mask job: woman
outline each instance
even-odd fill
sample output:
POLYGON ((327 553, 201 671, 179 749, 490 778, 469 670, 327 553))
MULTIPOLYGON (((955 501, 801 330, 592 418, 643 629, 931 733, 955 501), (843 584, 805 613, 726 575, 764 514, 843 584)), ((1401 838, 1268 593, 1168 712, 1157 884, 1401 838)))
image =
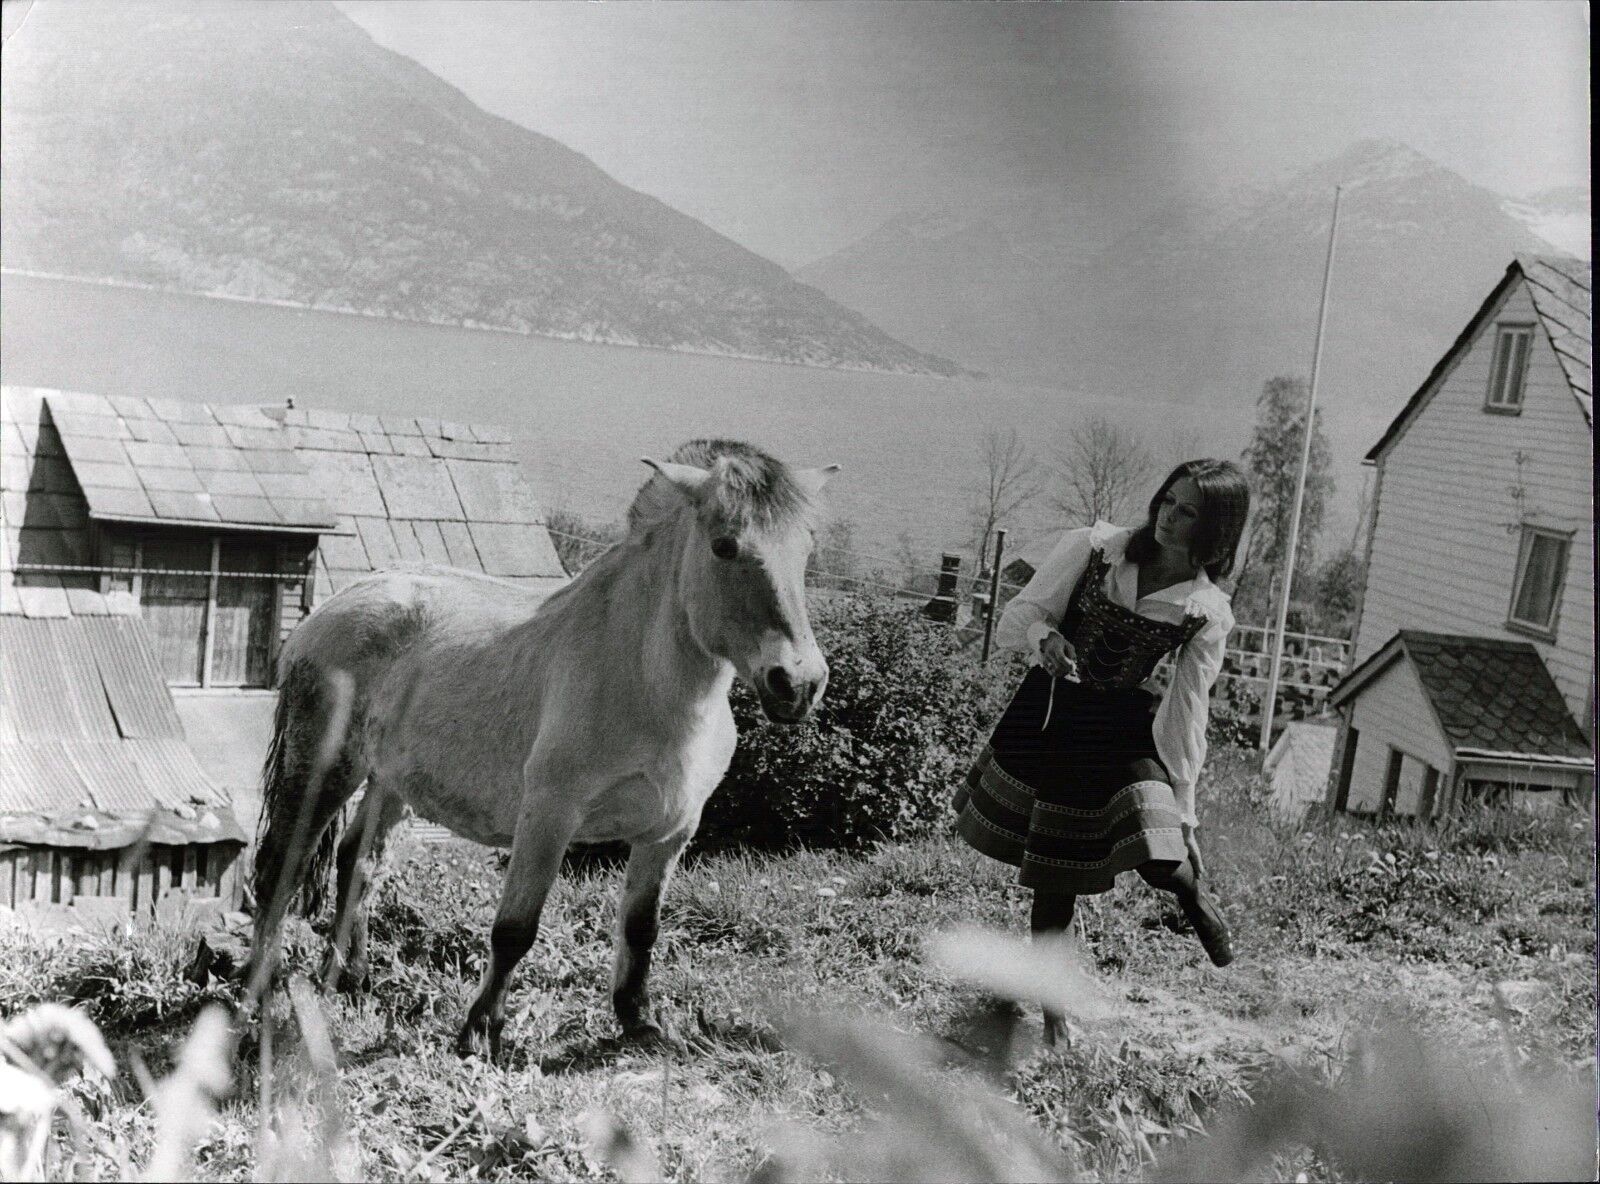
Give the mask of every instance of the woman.
MULTIPOLYGON (((976 849, 1019 868, 1019 883, 1034 889, 1030 926, 1036 935, 1066 930, 1078 896, 1108 891, 1119 873, 1133 869, 1155 887, 1173 892, 1213 963, 1221 967, 1233 959, 1226 925, 1199 885, 1204 868, 1196 838, 1194 787, 1205 757, 1209 693, 1221 667, 1233 618, 1227 595, 1213 582, 1231 572, 1250 500, 1243 473, 1231 462, 1203 459, 1181 463, 1158 488, 1143 525, 1131 531, 1105 523, 1066 532, 1027 586, 1005 607, 995 632, 999 647, 1026 651, 1034 663, 955 799, 958 832, 976 849), (1176 650, 1171 685, 1159 703, 1147 685, 1161 659, 1176 650)), ((1046 1011, 1046 1038, 1052 1043, 1065 1031, 1061 1016, 1046 1011)))

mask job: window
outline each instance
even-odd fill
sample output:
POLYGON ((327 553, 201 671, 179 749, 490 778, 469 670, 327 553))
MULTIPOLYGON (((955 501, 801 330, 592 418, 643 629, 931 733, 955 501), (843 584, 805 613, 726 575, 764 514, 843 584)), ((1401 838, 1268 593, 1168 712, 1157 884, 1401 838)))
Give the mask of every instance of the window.
POLYGON ((1503 414, 1518 414, 1522 406, 1524 385, 1534 329, 1531 325, 1498 325, 1485 410, 1503 414))
POLYGON ((168 532, 111 541, 113 572, 107 579, 107 589, 129 590, 136 597, 167 683, 176 687, 268 687, 279 624, 279 600, 284 583, 305 578, 280 569, 279 542, 257 536, 168 532))
POLYGON ((1554 637, 1570 546, 1570 535, 1524 525, 1521 541, 1508 625, 1548 637, 1554 637))

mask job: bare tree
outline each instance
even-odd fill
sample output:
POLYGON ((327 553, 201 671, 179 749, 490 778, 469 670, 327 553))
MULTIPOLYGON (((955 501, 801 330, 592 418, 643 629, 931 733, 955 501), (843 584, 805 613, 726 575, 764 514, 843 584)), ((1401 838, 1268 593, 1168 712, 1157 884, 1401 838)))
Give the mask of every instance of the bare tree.
POLYGON ((1073 429, 1064 444, 1056 448, 1053 455, 1057 481, 1051 497, 1052 505, 1065 516, 1069 525, 1089 525, 1099 520, 1120 522, 1123 516, 1138 508, 1149 493, 1154 477, 1154 460, 1137 433, 1096 415, 1073 429))
POLYGON ((999 525, 1013 516, 1037 496, 1041 487, 1037 465, 1013 427, 1002 431, 991 427, 983 436, 979 451, 984 476, 981 483, 973 487, 968 509, 975 558, 974 575, 984 569, 992 534, 999 525))

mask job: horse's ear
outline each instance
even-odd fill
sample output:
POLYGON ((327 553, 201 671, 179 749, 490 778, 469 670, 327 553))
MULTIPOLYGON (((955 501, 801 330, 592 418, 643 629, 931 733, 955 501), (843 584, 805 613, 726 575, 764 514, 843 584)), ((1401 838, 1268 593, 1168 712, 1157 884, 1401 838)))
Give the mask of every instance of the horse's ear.
POLYGON ((663 462, 647 457, 641 457, 642 461, 668 480, 674 486, 693 500, 712 478, 710 472, 698 467, 671 462, 663 462))
POLYGON ((794 478, 808 496, 815 497, 841 468, 839 464, 830 464, 822 467, 797 470, 793 472, 794 478))

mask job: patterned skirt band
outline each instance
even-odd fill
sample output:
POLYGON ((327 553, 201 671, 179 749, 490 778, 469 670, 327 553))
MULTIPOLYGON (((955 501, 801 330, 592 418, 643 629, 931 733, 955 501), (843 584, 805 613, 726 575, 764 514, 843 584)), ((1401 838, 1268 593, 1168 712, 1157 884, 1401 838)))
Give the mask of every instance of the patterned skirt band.
POLYGON ((1053 678, 1037 667, 1030 670, 954 799, 958 833, 976 850, 1019 868, 1018 883, 1039 890, 1090 895, 1110 890, 1118 874, 1151 862, 1179 864, 1187 858, 1179 808, 1152 739, 1154 697, 1142 689, 1100 689, 1053 678))

